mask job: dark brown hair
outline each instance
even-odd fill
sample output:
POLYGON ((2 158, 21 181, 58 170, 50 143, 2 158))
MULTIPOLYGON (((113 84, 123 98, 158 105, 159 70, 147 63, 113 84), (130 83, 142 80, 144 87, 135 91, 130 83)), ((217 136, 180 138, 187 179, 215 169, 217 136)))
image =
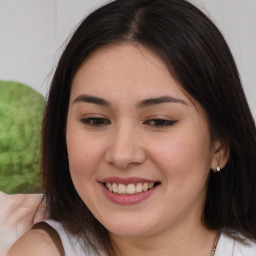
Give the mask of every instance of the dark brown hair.
POLYGON ((151 49, 160 56, 169 68, 171 73, 190 96, 201 104, 207 115, 212 136, 222 141, 229 150, 229 159, 224 169, 218 173, 210 173, 207 195, 203 216, 206 227, 213 229, 221 229, 226 228, 231 236, 231 230, 238 232, 251 239, 256 239, 256 135, 255 124, 246 100, 235 63, 229 48, 222 35, 213 23, 201 11, 185 0, 116 0, 98 9, 88 16, 79 26, 71 38, 61 57, 51 84, 43 126, 42 165, 44 182, 43 187, 46 194, 50 217, 61 222, 72 233, 83 236, 92 247, 97 250, 93 242, 89 238, 88 233, 93 234, 99 245, 112 256, 113 252, 107 231, 95 218, 80 198, 75 189, 71 180, 68 163, 65 135, 66 122, 71 86, 74 75, 89 54, 103 46, 123 42, 143 45, 151 49))

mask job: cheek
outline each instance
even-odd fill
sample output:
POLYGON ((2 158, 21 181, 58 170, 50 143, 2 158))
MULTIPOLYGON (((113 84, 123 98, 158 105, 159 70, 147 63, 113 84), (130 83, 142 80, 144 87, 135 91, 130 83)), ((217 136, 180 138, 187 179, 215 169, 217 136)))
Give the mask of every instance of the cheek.
POLYGON ((76 130, 74 133, 72 130, 67 130, 67 137, 66 135, 67 142, 67 146, 69 161, 69 165, 72 178, 79 178, 93 175, 93 174, 101 160, 102 154, 102 147, 98 142, 97 144, 97 139, 88 138, 83 131, 76 130))
POLYGON ((160 141, 157 147, 152 148, 151 153, 155 166, 161 171, 163 183, 163 189, 168 198, 168 202, 171 202, 171 206, 168 210, 168 212, 172 212, 174 215, 178 215, 182 212, 186 211, 186 209, 197 209, 201 210, 203 206, 202 206, 205 199, 207 184, 211 161, 210 146, 210 141, 208 144, 208 137, 206 137, 201 133, 197 136, 190 137, 192 136, 189 134, 180 134, 180 136, 176 135, 172 140, 168 140, 160 141), (175 209, 173 209, 172 205, 176 205, 175 209), (202 135, 203 139, 202 140, 199 135, 202 135))
POLYGON ((95 181, 97 180, 96 175, 99 168, 100 158, 101 153, 100 148, 95 145, 95 143, 90 143, 90 140, 85 139, 81 140, 81 138, 77 133, 76 136, 72 136, 72 143, 68 143, 69 165, 70 172, 72 181, 77 192, 80 196, 84 203, 88 206, 94 205, 94 201, 95 187, 97 183, 95 181))
POLYGON ((208 132, 203 130, 201 132, 200 130, 196 133, 187 131, 173 134, 173 136, 167 137, 163 140, 161 140, 151 143, 157 146, 151 148, 151 155, 154 162, 157 165, 161 168, 165 176, 171 178, 180 177, 184 179, 193 175, 208 175, 210 169, 211 161, 211 152, 210 141, 209 137, 208 132))

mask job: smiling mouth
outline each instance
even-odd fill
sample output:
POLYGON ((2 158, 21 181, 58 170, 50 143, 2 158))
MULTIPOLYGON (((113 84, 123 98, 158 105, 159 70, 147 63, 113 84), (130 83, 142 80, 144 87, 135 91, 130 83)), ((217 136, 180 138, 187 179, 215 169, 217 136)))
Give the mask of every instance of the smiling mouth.
POLYGON ((104 183, 105 187, 110 191, 115 194, 120 195, 133 195, 148 191, 149 190, 156 186, 160 184, 159 182, 147 182, 134 184, 130 184, 126 185, 121 183, 114 183, 106 182, 108 183, 104 183))

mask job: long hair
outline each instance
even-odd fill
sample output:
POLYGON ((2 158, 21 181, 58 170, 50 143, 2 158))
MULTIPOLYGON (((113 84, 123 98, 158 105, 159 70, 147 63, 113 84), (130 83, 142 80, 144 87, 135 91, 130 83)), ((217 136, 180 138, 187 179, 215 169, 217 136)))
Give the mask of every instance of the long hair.
POLYGON ((229 159, 224 169, 219 173, 210 173, 208 188, 203 215, 205 226, 211 229, 226 229, 230 236, 232 230, 252 239, 256 239, 256 135, 255 124, 242 88, 238 72, 230 50, 221 33, 205 14, 185 0, 115 0, 96 10, 83 20, 69 41, 60 59, 54 75, 49 93, 43 125, 42 162, 43 180, 43 187, 47 197, 47 201, 50 217, 61 222, 71 233, 81 235, 97 251, 95 244, 90 238, 91 234, 97 240, 97 244, 111 256, 113 252, 107 230, 98 222, 80 198, 72 183, 68 164, 65 131, 70 92, 73 78, 77 70, 92 52, 108 44, 123 43, 140 44, 154 51, 166 64, 171 74, 191 97, 202 105, 208 119, 210 132, 213 139, 220 139, 229 151, 229 159))

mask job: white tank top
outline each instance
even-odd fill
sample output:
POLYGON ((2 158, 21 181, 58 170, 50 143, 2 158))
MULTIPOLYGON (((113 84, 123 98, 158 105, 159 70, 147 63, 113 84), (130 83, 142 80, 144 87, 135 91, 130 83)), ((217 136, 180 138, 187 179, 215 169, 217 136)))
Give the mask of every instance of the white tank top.
POLYGON ((82 239, 77 236, 68 233, 64 228, 61 223, 53 220, 46 220, 45 222, 47 223, 56 230, 60 237, 62 242, 65 253, 66 256, 95 256, 95 253, 88 247, 82 239))
POLYGON ((246 239, 245 238, 246 245, 225 235, 226 234, 221 234, 214 256, 256 256, 256 243, 250 240, 246 239))
MULTIPOLYGON (((84 241, 76 236, 68 234, 63 227, 61 223, 52 220, 48 220, 44 221, 55 229, 58 233, 62 241, 66 256, 95 256, 95 254, 89 247, 85 245, 84 241)), ((241 243, 229 237, 221 233, 214 256, 256 256, 256 244, 250 240, 246 240, 247 245, 241 243)))

